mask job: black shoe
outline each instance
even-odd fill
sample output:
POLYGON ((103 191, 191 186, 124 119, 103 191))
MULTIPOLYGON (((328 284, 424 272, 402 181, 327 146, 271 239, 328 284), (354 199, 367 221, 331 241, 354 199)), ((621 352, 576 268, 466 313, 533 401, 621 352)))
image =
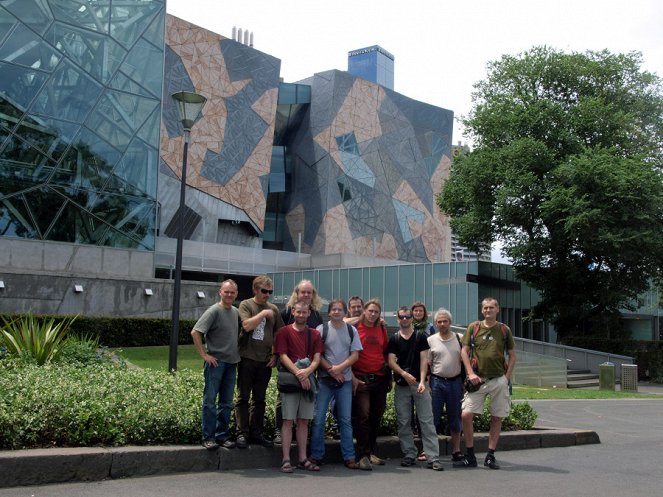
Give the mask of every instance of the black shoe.
POLYGON ((242 449, 246 449, 248 446, 248 441, 246 435, 242 434, 241 434, 237 436, 236 440, 236 444, 237 448, 242 449))
POLYGON ((452 455, 452 462, 454 462, 461 461, 463 458, 464 457, 462 453, 460 452, 454 452, 452 455))
POLYGON ((500 469, 500 465, 496 462, 495 456, 492 454, 487 454, 485 458, 484 465, 485 466, 490 468, 496 470, 500 469))
POLYGON ((250 437, 249 439, 249 443, 256 445, 261 445, 264 447, 268 448, 272 448, 275 444, 270 440, 263 437, 265 436, 259 435, 258 436, 250 437))
POLYGON ((236 447, 236 443, 229 439, 230 438, 227 438, 223 439, 217 439, 216 442, 220 447, 228 449, 232 449, 236 447))
POLYGON ((406 467, 408 467, 416 465, 416 459, 408 456, 407 456, 403 458, 401 462, 401 466, 406 467))
POLYGON ((211 439, 207 439, 202 442, 202 446, 206 449, 211 450, 217 449, 218 445, 216 441, 211 439))
POLYGON ((281 445, 282 443, 282 438, 280 430, 276 430, 275 432, 275 436, 273 442, 273 443, 277 445, 281 445))
POLYGON ((478 466, 476 458, 474 455, 470 456, 471 455, 464 455, 461 459, 453 462, 453 468, 473 468, 478 466))

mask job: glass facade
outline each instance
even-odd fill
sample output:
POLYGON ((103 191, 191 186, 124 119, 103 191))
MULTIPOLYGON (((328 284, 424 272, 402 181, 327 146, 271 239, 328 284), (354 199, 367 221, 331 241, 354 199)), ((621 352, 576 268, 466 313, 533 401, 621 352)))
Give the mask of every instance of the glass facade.
POLYGON ((424 302, 430 314, 428 320, 432 321, 434 312, 442 306, 452 312, 454 325, 465 326, 480 317, 480 301, 488 295, 498 299, 501 308, 499 319, 511 327, 515 336, 554 342, 554 334, 546 323, 523 321, 531 307, 539 301, 538 293, 516 279, 511 266, 474 261, 467 262, 411 264, 357 268, 329 269, 275 273, 270 274, 274 282, 274 303, 286 303, 294 287, 301 279, 310 279, 324 302, 336 298, 348 299, 356 294, 365 299, 378 298, 382 302, 383 315, 389 326, 398 326, 394 315, 401 305, 410 305, 416 301, 424 302))
POLYGON ((354 50, 348 53, 348 73, 376 83, 393 90, 394 88, 394 56, 379 46, 375 46, 354 50))
POLYGON ((0 236, 148 250, 154 250, 157 175, 159 159, 159 134, 163 71, 165 6, 163 0, 126 0, 121 2, 84 0, 0 0, 0 206, 0 236))
POLYGON ((300 128, 305 115, 309 108, 311 100, 311 87, 308 85, 288 83, 279 83, 278 102, 276 113, 276 121, 269 176, 265 220, 265 228, 262 236, 264 249, 282 250, 286 223, 287 198, 291 191, 292 171, 292 158, 288 148, 294 135, 300 128))

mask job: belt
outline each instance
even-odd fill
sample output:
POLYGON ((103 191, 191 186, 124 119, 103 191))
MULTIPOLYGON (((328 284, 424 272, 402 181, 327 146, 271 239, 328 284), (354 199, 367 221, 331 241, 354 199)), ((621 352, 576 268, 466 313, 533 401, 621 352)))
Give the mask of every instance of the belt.
POLYGON ((441 380, 447 381, 451 381, 456 380, 456 379, 461 377, 461 374, 459 374, 453 377, 444 377, 437 375, 431 373, 432 375, 441 380))
POLYGON ((367 374, 358 374, 360 375, 355 374, 355 378, 356 377, 365 383, 372 383, 384 377, 382 376, 384 375, 380 375, 369 373, 367 374))

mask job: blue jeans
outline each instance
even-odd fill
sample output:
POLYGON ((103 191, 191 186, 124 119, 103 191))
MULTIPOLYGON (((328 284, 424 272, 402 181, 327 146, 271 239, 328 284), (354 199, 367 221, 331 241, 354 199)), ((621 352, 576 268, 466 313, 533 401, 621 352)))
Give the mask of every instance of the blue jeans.
POLYGON ((202 414, 202 440, 223 440, 229 437, 229 425, 237 372, 237 365, 219 361, 216 368, 211 367, 205 362, 204 367, 204 378, 205 382, 203 395, 202 414))
POLYGON ((310 458, 322 460, 325 453, 325 431, 326 417, 331 398, 335 399, 337 411, 337 416, 340 433, 340 445, 342 456, 344 461, 355 459, 355 452, 353 444, 353 433, 351 420, 352 408, 352 381, 346 381, 338 388, 331 388, 327 385, 326 380, 321 380, 319 391, 316 398, 315 411, 311 431, 310 458))
POLYGON ((442 416, 445 404, 447 414, 448 424, 450 432, 457 433, 461 433, 461 404, 463 397, 463 391, 462 380, 460 376, 450 380, 431 375, 430 378, 430 383, 432 394, 432 401, 434 424, 437 426, 442 416))

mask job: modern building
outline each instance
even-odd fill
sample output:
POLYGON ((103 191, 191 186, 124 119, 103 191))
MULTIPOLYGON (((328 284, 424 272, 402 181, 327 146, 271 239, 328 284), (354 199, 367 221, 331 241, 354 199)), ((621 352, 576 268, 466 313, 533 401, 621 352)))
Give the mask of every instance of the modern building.
MULTIPOLYGON (((350 61, 368 60, 375 74, 330 69, 294 83, 280 82, 280 59, 167 14, 164 0, 125 0, 118 2, 43 0, 0 0, 0 284, 0 312, 22 311, 170 317, 183 144, 183 135, 170 94, 179 91, 194 91, 208 98, 201 117, 192 129, 183 217, 184 248, 181 317, 193 317, 217 299, 217 283, 228 276, 238 279, 243 298, 249 291, 253 275, 273 273, 282 295, 289 294, 296 278, 310 275, 325 298, 357 294, 383 297, 387 311, 398 302, 424 299, 430 307, 450 304, 458 316, 476 316, 479 297, 493 287, 491 277, 522 295, 505 295, 503 305, 514 324, 521 320, 533 297, 510 277, 490 275, 507 270, 500 266, 467 266, 455 261, 448 221, 436 208, 435 198, 450 170, 453 113, 393 91, 393 56, 377 46, 351 52, 350 61)), ((648 318, 642 329, 660 329, 660 310, 637 314, 648 318)), ((543 324, 522 334, 550 340, 551 334, 543 324)))
POLYGON ((348 73, 378 84, 386 88, 394 90, 394 63, 395 57, 390 53, 378 45, 368 47, 359 49, 348 52, 348 73))
MULTIPOLYGON (((409 98, 375 82, 338 70, 325 71, 297 83, 280 83, 280 59, 167 14, 163 0, 127 0, 121 3, 44 0, 0 0, 0 178, 0 259, 3 269, 2 309, 68 312, 168 315, 170 304, 167 294, 173 270, 183 143, 182 132, 170 94, 182 90, 199 92, 209 99, 194 129, 188 155, 187 200, 184 209, 184 280, 198 281, 196 291, 183 293, 197 296, 205 281, 216 282, 229 275, 248 278, 257 273, 318 267, 340 267, 450 260, 450 239, 447 220, 437 211, 434 199, 448 173, 453 113, 409 98), (102 305, 98 292, 114 297, 102 305)), ((215 292, 207 291, 205 299, 192 298, 182 304, 184 316, 209 303, 215 292)))

